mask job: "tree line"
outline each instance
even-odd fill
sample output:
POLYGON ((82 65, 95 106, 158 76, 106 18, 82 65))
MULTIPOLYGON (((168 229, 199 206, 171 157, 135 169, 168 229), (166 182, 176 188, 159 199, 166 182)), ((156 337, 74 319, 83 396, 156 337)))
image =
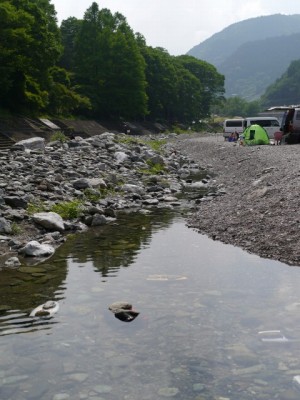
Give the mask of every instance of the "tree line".
POLYGON ((113 14, 109 9, 100 9, 96 1, 87 9, 82 19, 71 17, 65 20, 58 26, 55 9, 50 0, 0 0, 0 108, 15 113, 20 113, 33 115, 68 116, 105 119, 119 118, 130 119, 146 119, 159 121, 186 122, 207 117, 212 107, 223 99, 224 91, 224 76, 219 73, 213 65, 190 56, 172 56, 164 48, 154 48, 147 45, 144 37, 139 33, 134 33, 124 16, 118 12, 113 14))

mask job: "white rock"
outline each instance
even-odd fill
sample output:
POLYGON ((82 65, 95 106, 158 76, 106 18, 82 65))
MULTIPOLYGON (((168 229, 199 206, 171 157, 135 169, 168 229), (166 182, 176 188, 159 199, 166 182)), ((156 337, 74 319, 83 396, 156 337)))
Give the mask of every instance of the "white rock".
POLYGON ((41 212, 39 213, 35 213, 33 216, 33 220, 38 224, 49 230, 54 231, 65 231, 64 222, 62 218, 59 214, 52 212, 41 212))
POLYGON ((22 250, 23 253, 28 256, 37 256, 35 257, 43 256, 47 256, 52 255, 55 251, 55 249, 51 246, 47 244, 40 244, 39 242, 35 241, 31 241, 26 244, 22 250))

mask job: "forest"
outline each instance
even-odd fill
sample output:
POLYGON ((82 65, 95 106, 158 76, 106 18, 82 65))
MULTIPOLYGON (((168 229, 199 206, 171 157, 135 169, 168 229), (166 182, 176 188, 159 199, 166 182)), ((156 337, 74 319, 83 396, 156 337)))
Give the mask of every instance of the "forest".
POLYGON ((58 25, 55 9, 50 0, 0 0, 0 109, 2 116, 5 112, 19 115, 44 116, 57 116, 100 119, 127 119, 178 122, 187 122, 207 117, 210 113, 211 108, 222 101, 224 94, 224 76, 211 64, 188 55, 172 56, 164 49, 147 46, 146 41, 142 34, 133 32, 125 17, 119 13, 113 13, 108 9, 100 9, 96 1, 87 9, 82 19, 70 17, 58 25))

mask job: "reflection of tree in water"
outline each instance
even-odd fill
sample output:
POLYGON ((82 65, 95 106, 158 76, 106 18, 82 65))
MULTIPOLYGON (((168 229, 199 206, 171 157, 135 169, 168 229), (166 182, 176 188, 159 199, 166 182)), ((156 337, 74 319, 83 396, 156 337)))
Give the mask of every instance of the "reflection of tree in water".
POLYGON ((29 266, 24 264, 17 270, 12 270, 6 269, 0 272, 0 335, 4 335, 23 332, 28 332, 40 329, 49 329, 55 321, 47 319, 36 320, 29 317, 30 312, 39 305, 43 304, 49 300, 56 300, 58 301, 64 297, 66 274, 67 274, 66 261, 61 259, 54 263, 52 258, 44 262, 33 266, 29 266))
POLYGON ((69 249, 70 253, 69 256, 73 257, 74 261, 84 263, 90 260, 93 261, 94 267, 97 270, 104 276, 110 275, 116 271, 121 267, 127 267, 134 262, 136 256, 141 248, 149 244, 153 232, 170 225, 174 217, 174 213, 168 212, 165 210, 162 212, 157 212, 153 215, 145 215, 138 213, 123 213, 118 216, 118 220, 114 223, 96 228, 70 239, 64 247, 69 249))

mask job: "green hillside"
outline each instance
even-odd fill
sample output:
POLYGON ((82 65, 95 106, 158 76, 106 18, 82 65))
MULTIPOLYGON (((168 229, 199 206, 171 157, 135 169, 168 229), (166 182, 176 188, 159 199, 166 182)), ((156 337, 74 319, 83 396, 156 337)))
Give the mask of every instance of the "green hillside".
POLYGON ((279 105, 285 105, 300 104, 300 59, 292 62, 288 68, 284 73, 278 80, 268 87, 265 93, 262 97, 262 104, 266 107, 274 106, 279 105))
POLYGON ((300 58, 300 33, 291 35, 276 37, 253 42, 249 42, 238 48, 231 57, 224 61, 218 68, 219 72, 225 75, 225 84, 226 96, 238 95, 248 100, 252 100, 258 98, 264 93, 265 89, 283 74, 287 69, 293 60, 300 58))
POLYGON ((202 59, 218 67, 238 49, 242 45, 248 42, 266 39, 266 38, 282 36, 300 32, 300 14, 288 15, 274 14, 276 15, 258 17, 245 20, 231 25, 219 32, 215 34, 203 42, 195 46, 190 51, 189 49, 188 54, 200 59, 202 59))
POLYGON ((253 18, 233 24, 191 49, 188 54, 212 64, 225 76, 225 97, 238 96, 250 101, 257 99, 265 92, 266 88, 283 74, 293 60, 300 59, 300 15, 283 15, 278 14, 253 18))

